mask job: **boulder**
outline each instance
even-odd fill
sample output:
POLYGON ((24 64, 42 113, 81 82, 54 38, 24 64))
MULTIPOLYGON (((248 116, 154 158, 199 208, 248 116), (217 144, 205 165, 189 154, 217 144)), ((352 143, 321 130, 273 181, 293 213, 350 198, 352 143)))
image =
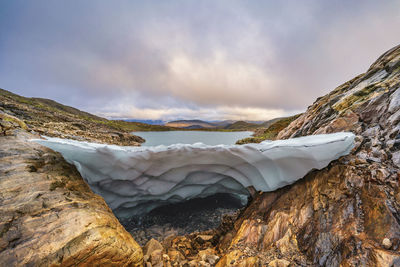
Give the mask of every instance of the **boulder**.
POLYGON ((74 167, 64 161, 60 154, 27 140, 33 138, 38 138, 16 127, 12 135, 0 136, 0 257, 2 266, 112 266, 142 266, 142 250, 128 232, 124 229, 101 197, 93 193, 74 167))

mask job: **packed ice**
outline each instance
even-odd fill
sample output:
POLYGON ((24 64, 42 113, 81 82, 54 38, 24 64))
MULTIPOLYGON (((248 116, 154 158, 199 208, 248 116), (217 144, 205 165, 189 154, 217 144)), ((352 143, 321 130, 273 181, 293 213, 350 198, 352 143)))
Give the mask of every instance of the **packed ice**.
POLYGON ((271 191, 292 183, 303 177, 311 170, 324 168, 333 160, 349 153, 354 145, 354 134, 341 132, 333 134, 315 135, 285 140, 267 141, 257 144, 235 145, 221 145, 211 146, 200 143, 192 144, 177 144, 168 146, 144 147, 130 147, 82 142, 72 140, 46 137, 34 141, 61 153, 68 162, 75 165, 78 170, 94 192, 102 196, 117 216, 123 218, 138 216, 164 204, 175 203, 198 197, 205 197, 218 193, 230 193, 246 203, 249 193, 248 188, 253 187, 259 191, 271 191))

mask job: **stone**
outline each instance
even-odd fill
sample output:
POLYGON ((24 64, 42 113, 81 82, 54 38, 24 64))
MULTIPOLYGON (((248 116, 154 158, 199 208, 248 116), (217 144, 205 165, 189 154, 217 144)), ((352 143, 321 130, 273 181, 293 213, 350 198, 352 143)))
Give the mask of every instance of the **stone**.
POLYGON ((159 242, 153 238, 149 240, 144 247, 143 250, 144 255, 151 255, 152 252, 156 250, 164 251, 162 250, 164 249, 163 247, 160 242, 159 242))
POLYGON ((153 266, 155 266, 160 263, 162 264, 162 251, 161 249, 157 249, 153 251, 150 254, 150 261, 153 266))
POLYGON ((284 259, 276 259, 272 261, 267 265, 270 267, 288 267, 290 264, 290 262, 284 259))
POLYGON ((204 261, 200 261, 198 262, 199 266, 204 267, 210 267, 211 266, 210 263, 208 263, 204 261))
POLYGON ((197 238, 196 236, 195 241, 201 244, 203 244, 208 241, 212 241, 210 240, 214 237, 211 235, 197 235, 197 238))
POLYGON ((182 255, 182 253, 177 250, 169 250, 168 253, 169 257, 172 262, 179 262, 183 260, 184 259, 186 258, 182 255))
POLYGON ((390 239, 388 238, 384 238, 382 241, 382 246, 386 249, 390 249, 392 247, 392 243, 390 239))
POLYGON ((201 260, 210 264, 214 266, 217 261, 218 261, 219 257, 216 255, 214 250, 210 248, 207 249, 203 250, 202 250, 198 252, 198 255, 201 260))
POLYGON ((392 113, 393 112, 397 110, 400 106, 400 88, 397 88, 395 92, 391 95, 391 100, 388 109, 388 111, 392 113))
POLYGON ((400 168, 400 151, 399 151, 392 153, 392 160, 395 165, 400 168))

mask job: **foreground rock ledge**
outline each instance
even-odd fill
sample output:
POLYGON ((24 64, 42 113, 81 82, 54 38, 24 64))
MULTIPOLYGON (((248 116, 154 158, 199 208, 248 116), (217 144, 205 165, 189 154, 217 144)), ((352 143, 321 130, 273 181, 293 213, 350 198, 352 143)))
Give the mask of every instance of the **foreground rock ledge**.
POLYGON ((16 130, 12 136, 0 136, 0 250, 0 266, 49 266, 94 266, 141 266, 143 257, 141 248, 120 224, 102 198, 91 191, 74 167, 65 162, 61 155, 32 142, 27 141, 35 136, 22 131, 16 130))

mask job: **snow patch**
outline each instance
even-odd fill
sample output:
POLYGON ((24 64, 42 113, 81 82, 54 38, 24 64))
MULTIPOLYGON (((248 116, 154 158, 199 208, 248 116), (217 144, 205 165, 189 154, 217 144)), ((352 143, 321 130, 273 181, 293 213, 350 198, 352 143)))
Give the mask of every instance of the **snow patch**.
POLYGON ((61 153, 68 162, 75 165, 78 170, 94 192, 102 196, 117 216, 121 218, 126 218, 146 213, 159 206, 168 203, 175 203, 198 197, 205 197, 219 193, 229 193, 241 199, 244 204, 249 194, 246 187, 252 186, 259 191, 271 191, 292 183, 301 178, 312 169, 320 169, 328 165, 331 161, 349 153, 354 145, 354 133, 336 133, 332 134, 316 135, 285 140, 267 141, 258 144, 209 146, 201 143, 191 144, 177 144, 168 146, 144 147, 127 147, 92 143, 56 138, 34 139, 34 141, 61 153))

